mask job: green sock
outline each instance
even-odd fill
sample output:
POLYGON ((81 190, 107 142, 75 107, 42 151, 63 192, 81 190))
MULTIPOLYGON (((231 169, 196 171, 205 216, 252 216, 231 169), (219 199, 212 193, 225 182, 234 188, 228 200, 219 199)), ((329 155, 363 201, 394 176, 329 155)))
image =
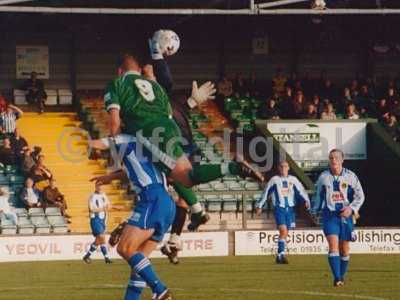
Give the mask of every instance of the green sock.
POLYGON ((206 183, 223 177, 228 174, 233 175, 238 175, 240 170, 239 165, 235 162, 230 162, 228 163, 216 164, 194 165, 190 175, 191 180, 196 184, 206 183))
POLYGON ((177 182, 173 182, 173 184, 172 184, 174 188, 177 193, 190 207, 199 202, 196 195, 191 188, 188 188, 177 182))

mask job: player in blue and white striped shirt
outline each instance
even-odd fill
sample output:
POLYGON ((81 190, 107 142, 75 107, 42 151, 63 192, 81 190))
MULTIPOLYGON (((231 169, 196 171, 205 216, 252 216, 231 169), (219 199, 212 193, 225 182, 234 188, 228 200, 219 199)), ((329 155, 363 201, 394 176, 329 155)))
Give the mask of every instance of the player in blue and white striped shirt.
POLYGON ((278 254, 275 261, 279 264, 287 264, 288 262, 287 258, 285 255, 286 241, 289 229, 295 228, 295 213, 294 208, 298 202, 303 203, 307 209, 310 207, 310 200, 303 186, 297 178, 288 174, 290 168, 287 161, 281 161, 278 166, 279 175, 272 177, 268 183, 261 197, 256 204, 256 213, 260 215, 263 207, 269 196, 272 196, 272 203, 275 209, 274 210, 276 222, 279 231, 278 254))
MULTIPOLYGON (((169 289, 162 283, 154 271, 148 257, 162 239, 164 235, 171 225, 175 216, 175 203, 168 193, 166 185, 166 177, 154 165, 149 151, 141 147, 141 144, 137 143, 135 137, 121 134, 111 138, 107 138, 90 142, 92 146, 98 149, 110 149, 115 161, 122 157, 123 167, 132 187, 136 191, 138 199, 132 215, 123 230, 117 249, 118 253, 126 260, 132 269, 131 277, 126 291, 125 300, 140 300, 143 288, 147 285, 152 289, 154 299, 159 300, 172 299, 169 289)), ((119 171, 112 174, 95 178, 97 182, 102 184, 111 182, 111 180, 122 178, 123 172, 119 171)))
POLYGON ((95 188, 95 192, 91 194, 88 201, 88 205, 90 218, 90 225, 95 241, 91 245, 88 251, 82 259, 87 263, 91 263, 91 256, 97 249, 100 246, 101 251, 107 264, 112 263, 108 256, 108 253, 105 236, 107 215, 108 211, 111 207, 111 205, 105 193, 101 191, 101 186, 96 184, 95 188))
POLYGON ((321 173, 316 184, 316 191, 314 199, 313 212, 322 212, 323 230, 329 245, 329 251, 328 260, 334 279, 334 286, 343 286, 344 280, 348 267, 349 261, 350 241, 352 240, 353 222, 353 215, 357 214, 363 204, 365 197, 361 184, 356 175, 351 171, 343 167, 344 155, 341 150, 335 149, 329 152, 329 169, 321 173))
POLYGON ((13 136, 16 128, 16 121, 23 115, 23 111, 14 105, 8 104, 6 110, 0 114, 0 127, 2 127, 5 134, 9 136, 13 136))

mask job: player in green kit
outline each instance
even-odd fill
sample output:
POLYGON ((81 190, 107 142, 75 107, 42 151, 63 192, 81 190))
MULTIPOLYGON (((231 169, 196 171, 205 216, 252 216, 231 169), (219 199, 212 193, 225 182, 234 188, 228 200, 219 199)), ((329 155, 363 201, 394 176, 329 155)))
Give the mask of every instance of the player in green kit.
MULTIPOLYGON (((137 140, 152 154, 156 166, 174 180, 173 185, 178 194, 187 201, 192 210, 192 222, 197 220, 198 226, 203 214, 201 207, 196 198, 187 197, 185 193, 194 194, 189 188, 194 185, 211 181, 229 174, 245 177, 252 177, 262 182, 263 178, 260 173, 246 162, 238 159, 229 163, 200 165, 193 166, 184 153, 182 146, 184 142, 178 126, 172 118, 172 111, 168 97, 163 88, 155 81, 149 80, 141 75, 141 67, 137 58, 131 54, 126 54, 121 57, 119 64, 122 75, 109 84, 104 98, 106 109, 109 113, 109 120, 110 132, 112 137, 120 132, 121 120, 124 124, 124 132, 136 136, 137 140)), ((204 87, 204 85, 199 88, 194 83, 191 99, 200 104, 209 98, 210 87, 204 87)))

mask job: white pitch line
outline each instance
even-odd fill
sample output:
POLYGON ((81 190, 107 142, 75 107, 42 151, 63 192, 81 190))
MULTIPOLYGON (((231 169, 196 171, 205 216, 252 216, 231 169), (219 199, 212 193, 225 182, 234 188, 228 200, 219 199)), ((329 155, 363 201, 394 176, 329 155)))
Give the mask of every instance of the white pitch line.
POLYGON ((354 299, 373 300, 390 300, 386 298, 384 298, 371 296, 367 296, 355 294, 336 293, 316 292, 309 291, 293 290, 277 290, 257 289, 220 289, 220 291, 225 292, 253 292, 257 293, 276 294, 290 294, 297 295, 320 296, 327 297, 350 298, 354 299))
MULTIPOLYGON (((249 292, 271 294, 280 294, 299 295, 303 295, 319 297, 328 297, 347 298, 365 300, 389 300, 391 299, 371 296, 367 296, 355 294, 335 293, 319 292, 299 290, 279 290, 257 289, 234 289, 222 288, 218 291, 225 292, 249 292)), ((87 289, 125 289, 127 285, 113 284, 94 284, 92 285, 58 285, 57 288, 87 289)), ((36 290, 43 289, 53 288, 56 286, 31 286, 29 287, 17 287, 1 288, 0 292, 15 291, 20 291, 36 289, 36 290)), ((184 291, 187 289, 179 288, 171 288, 172 291, 184 291)))

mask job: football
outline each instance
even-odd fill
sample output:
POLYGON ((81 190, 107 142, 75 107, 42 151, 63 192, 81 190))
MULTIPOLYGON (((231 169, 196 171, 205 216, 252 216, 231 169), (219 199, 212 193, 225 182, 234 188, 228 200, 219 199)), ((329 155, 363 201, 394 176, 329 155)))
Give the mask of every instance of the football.
POLYGON ((180 40, 179 36, 174 32, 175 31, 162 29, 157 31, 156 31, 153 36, 153 40, 157 42, 159 46, 160 52, 164 55, 170 56, 175 54, 179 49, 180 45, 180 40))

